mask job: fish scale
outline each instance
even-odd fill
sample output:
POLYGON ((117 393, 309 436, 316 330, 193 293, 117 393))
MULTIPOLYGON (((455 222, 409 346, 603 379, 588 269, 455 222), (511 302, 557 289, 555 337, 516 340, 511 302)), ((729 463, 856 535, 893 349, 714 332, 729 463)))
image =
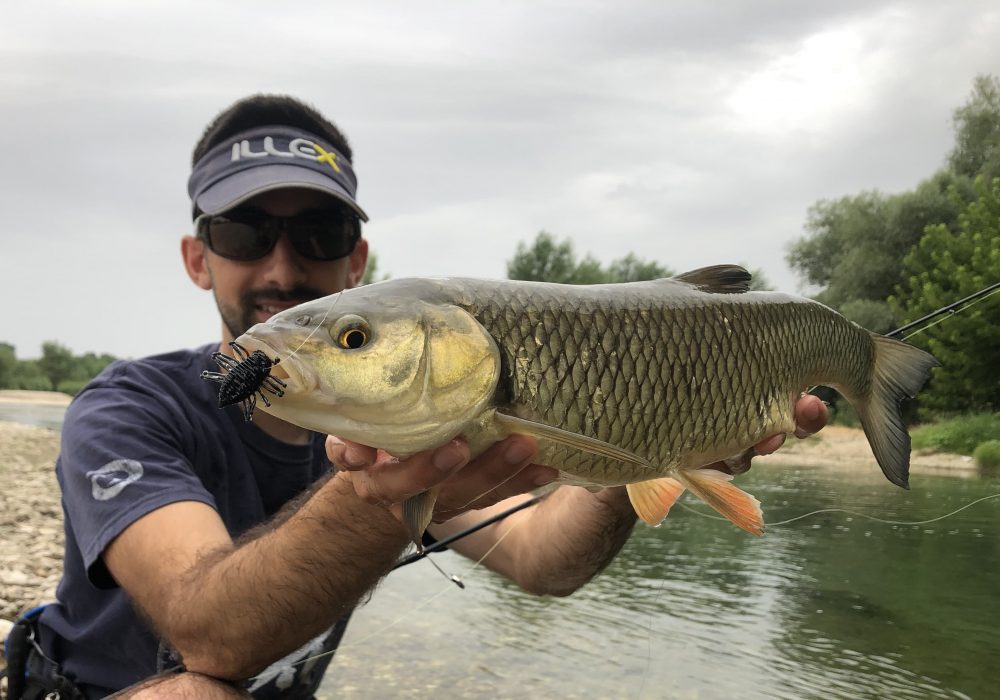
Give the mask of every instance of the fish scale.
POLYGON ((663 281, 634 286, 634 293, 604 299, 598 291, 569 307, 557 287, 491 282, 488 291, 479 280, 458 281, 457 299, 486 299, 484 303, 462 303, 497 342, 503 359, 502 394, 508 398, 500 408, 521 417, 605 441, 640 455, 660 469, 657 475, 645 468, 555 444, 544 445, 540 461, 560 465, 565 480, 612 485, 665 474, 679 462, 730 450, 732 456, 770 434, 792 428, 792 397, 822 374, 825 381, 867 390, 864 369, 871 357, 869 333, 821 305, 780 294, 684 294, 671 295, 661 304, 663 281), (843 362, 844 358, 856 358, 860 352, 863 362, 843 362))

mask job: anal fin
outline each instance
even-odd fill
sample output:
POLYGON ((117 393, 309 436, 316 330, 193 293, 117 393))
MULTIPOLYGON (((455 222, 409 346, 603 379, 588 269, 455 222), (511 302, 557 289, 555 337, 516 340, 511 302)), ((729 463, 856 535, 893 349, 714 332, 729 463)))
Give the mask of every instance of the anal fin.
POLYGON ((758 500, 731 483, 732 476, 710 468, 681 470, 677 472, 678 479, 698 497, 737 526, 751 534, 763 536, 764 526, 762 511, 758 500))
POLYGON ((627 484, 626 489, 632 506, 639 518, 648 524, 655 526, 660 524, 665 518, 673 505, 685 490, 685 486, 679 480, 669 477, 627 484))

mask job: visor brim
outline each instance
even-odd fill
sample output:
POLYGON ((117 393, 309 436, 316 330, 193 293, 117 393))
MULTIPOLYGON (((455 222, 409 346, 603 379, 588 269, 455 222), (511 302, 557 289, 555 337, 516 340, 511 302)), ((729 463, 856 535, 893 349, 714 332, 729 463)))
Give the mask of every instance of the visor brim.
POLYGON ((295 188, 307 189, 326 193, 344 203, 359 216, 361 220, 367 222, 369 218, 347 191, 332 179, 310 169, 288 164, 268 164, 235 173, 213 184, 198 195, 194 203, 197 210, 208 215, 220 214, 244 203, 251 198, 263 193, 280 189, 295 188))

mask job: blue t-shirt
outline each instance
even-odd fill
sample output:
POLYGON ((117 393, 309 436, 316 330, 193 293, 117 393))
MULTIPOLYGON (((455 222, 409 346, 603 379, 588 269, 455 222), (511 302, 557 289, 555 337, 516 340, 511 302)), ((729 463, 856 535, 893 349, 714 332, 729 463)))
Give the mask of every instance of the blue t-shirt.
MULTIPOLYGON (((112 364, 76 397, 66 412, 56 470, 62 493, 66 537, 64 571, 57 592, 58 602, 46 608, 40 619, 43 648, 91 695, 98 696, 126 687, 159 671, 169 659, 167 650, 134 609, 105 566, 101 555, 109 543, 134 521, 160 507, 179 501, 201 501, 217 510, 233 539, 264 521, 330 469, 322 435, 315 434, 310 445, 291 445, 277 440, 242 418, 239 406, 217 408, 217 385, 199 378, 203 370, 218 371, 210 355, 218 346, 205 347, 112 364)), ((256 698, 308 698, 315 691, 332 656, 295 663, 336 647, 347 625, 346 616, 326 633, 286 659, 275 663, 247 685, 256 698)))

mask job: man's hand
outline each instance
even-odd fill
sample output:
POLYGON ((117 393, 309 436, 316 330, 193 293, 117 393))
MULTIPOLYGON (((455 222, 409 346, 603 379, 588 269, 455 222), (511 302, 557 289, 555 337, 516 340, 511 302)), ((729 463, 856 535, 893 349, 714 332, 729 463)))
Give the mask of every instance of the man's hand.
MULTIPOLYGON (((828 410, 826 404, 816 396, 803 393, 795 405, 794 414, 796 426, 795 435, 799 438, 805 438, 819 431, 826 425, 828 418, 828 410)), ((786 438, 785 433, 779 433, 763 440, 755 445, 744 455, 742 464, 736 465, 727 461, 719 462, 708 466, 724 472, 738 474, 749 470, 751 457, 773 453, 782 446, 786 438)))
POLYGON ((390 506, 396 516, 400 515, 398 504, 409 497, 435 487, 441 487, 435 508, 435 521, 447 520, 467 510, 478 510, 519 494, 528 492, 554 480, 558 474, 557 470, 532 463, 537 451, 537 444, 532 437, 513 435, 495 444, 471 462, 468 445, 462 439, 455 439, 438 448, 416 454, 405 459, 398 459, 383 451, 330 436, 326 444, 327 453, 331 461, 339 467, 350 472, 357 494, 369 503, 390 506))
MULTIPOLYGON (((537 452, 537 444, 532 438, 513 434, 471 461, 467 444, 458 438, 438 448, 417 454, 405 459, 397 459, 380 450, 329 436, 326 445, 328 456, 335 465, 350 472, 356 493, 367 502, 391 507, 396 516, 400 515, 398 504, 407 498, 434 487, 441 487, 435 511, 435 521, 442 522, 468 510, 484 508, 507 498, 530 491, 555 479, 558 470, 531 463, 537 452)), ((828 413, 825 404, 815 396, 803 395, 795 405, 796 436, 805 437, 820 430, 827 423, 828 413)), ((768 454, 778 449, 785 440, 785 434, 777 434, 759 442, 748 456, 768 454)), ((731 466, 721 462, 712 467, 732 472, 731 466)))

